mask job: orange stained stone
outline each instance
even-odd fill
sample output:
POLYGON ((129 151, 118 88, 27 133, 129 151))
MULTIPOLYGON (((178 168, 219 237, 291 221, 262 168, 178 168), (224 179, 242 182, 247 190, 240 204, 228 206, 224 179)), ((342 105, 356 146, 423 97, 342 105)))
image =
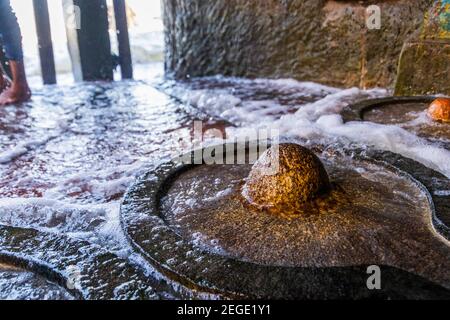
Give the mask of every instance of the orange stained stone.
POLYGON ((438 98, 432 102, 428 109, 428 116, 434 120, 437 121, 447 122, 450 123, 450 98, 438 98))

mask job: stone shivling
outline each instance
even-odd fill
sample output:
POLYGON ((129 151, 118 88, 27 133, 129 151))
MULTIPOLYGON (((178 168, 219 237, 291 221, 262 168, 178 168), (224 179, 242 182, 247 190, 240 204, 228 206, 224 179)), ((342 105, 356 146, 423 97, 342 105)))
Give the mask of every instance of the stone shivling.
POLYGON ((314 153, 299 145, 293 144, 282 144, 266 151, 253 166, 244 186, 242 192, 243 196, 248 200, 251 205, 273 211, 278 214, 283 214, 288 215, 289 212, 299 209, 307 202, 312 200, 320 194, 327 192, 331 188, 328 176, 321 162, 314 153))
POLYGON ((359 102, 348 106, 342 110, 341 114, 345 122, 356 121, 368 121, 381 124, 392 125, 398 126, 414 134, 431 142, 436 142, 442 145, 450 151, 450 124, 447 119, 450 115, 449 111, 450 109, 449 99, 445 98, 436 98, 432 96, 413 96, 411 97, 389 97, 377 99, 365 100, 359 102))
MULTIPOLYGON (((277 148, 269 149, 254 166, 248 165, 184 165, 177 162, 168 162, 144 176, 129 191, 122 206, 122 223, 133 246, 164 273, 175 278, 186 286, 231 297, 236 296, 266 298, 326 298, 351 297, 358 298, 374 296, 365 289, 364 283, 357 283, 359 267, 376 263, 386 267, 389 275, 383 280, 390 285, 388 290, 372 294, 384 297, 448 296, 450 287, 449 260, 448 229, 440 225, 443 218, 449 220, 448 196, 436 197, 427 175, 432 174, 436 179, 439 175, 413 161, 395 156, 392 164, 389 153, 373 153, 366 155, 355 150, 348 155, 332 148, 314 147, 321 160, 305 148, 294 144, 281 144, 279 148, 280 164, 278 174, 268 176, 270 180, 257 179, 256 174, 261 174, 261 167, 266 167, 277 148), (277 195, 291 193, 297 187, 305 192, 304 183, 309 180, 309 193, 285 199, 278 208, 277 195), (259 203, 256 208, 247 206, 248 195, 241 196, 242 184, 247 176, 247 193, 252 194, 251 201, 259 203), (404 287, 405 283, 421 283, 428 288, 427 280, 441 287, 423 291, 417 287, 404 287), (296 208, 296 214, 286 216, 282 214, 287 206, 296 208), (334 186, 326 193, 320 193, 324 187, 329 187, 326 170, 334 186), (340 284, 330 281, 340 273, 340 284), (281 184, 271 185, 275 180, 283 180, 281 184), (270 204, 271 210, 264 210, 264 204, 270 204), (296 167, 288 176, 294 162, 296 167)), ((443 183, 448 186, 448 181, 443 176, 443 183)))
POLYGON ((450 99, 439 98, 432 102, 432 103, 429 107, 427 112, 429 117, 434 120, 436 121, 440 121, 448 123, 450 123, 450 99))
MULTIPOLYGON (((16 23, 24 20, 17 9, 18 20, 7 5, 11 25, 0 19, 0 57, 0 110, 0 299, 108 300, 255 299, 450 299, 450 0, 385 0, 373 1, 317 0, 161 0, 160 30, 142 31, 141 27, 151 20, 146 10, 135 9, 144 4, 153 8, 155 1, 66 0, 58 23, 52 3, 43 0, 26 7, 21 0, 10 4, 34 11, 40 61, 29 53, 30 31, 22 25, 23 37, 19 37, 16 23), (55 23, 65 28, 64 51, 53 49, 51 31, 55 23), (11 40, 23 39, 24 63, 10 59, 11 40), (372 269, 380 269, 382 286, 374 289, 367 284, 372 269), (6 99, 15 89, 26 91, 18 100, 6 99), (74 82, 64 73, 59 69, 71 69, 74 82), (5 37, 12 26, 16 28, 15 37, 5 37), (121 82, 112 68, 120 64, 121 82), (15 102, 29 99, 30 87, 34 98, 21 104, 15 102), (117 43, 118 57, 110 55, 117 43), (110 34, 118 37, 111 43, 110 34)), ((186 303, 179 313, 212 315, 215 310, 190 308, 186 303)))

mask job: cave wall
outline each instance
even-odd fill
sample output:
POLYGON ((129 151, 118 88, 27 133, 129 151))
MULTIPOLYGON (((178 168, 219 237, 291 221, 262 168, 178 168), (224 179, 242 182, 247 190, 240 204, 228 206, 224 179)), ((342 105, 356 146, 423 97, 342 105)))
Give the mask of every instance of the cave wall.
POLYGON ((283 78, 290 77, 300 80, 311 81, 342 87, 356 86, 363 87, 393 87, 395 80, 400 54, 405 41, 419 29, 423 22, 424 16, 433 0, 339 1, 313 0, 162 0, 165 29, 165 64, 167 75, 180 78, 221 74, 231 76, 283 78), (369 30, 366 26, 366 7, 374 3, 381 7, 382 17, 380 30, 369 30))
POLYGON ((450 0, 437 0, 426 14, 423 25, 405 44, 401 53, 395 89, 395 95, 445 94, 450 96, 450 0))

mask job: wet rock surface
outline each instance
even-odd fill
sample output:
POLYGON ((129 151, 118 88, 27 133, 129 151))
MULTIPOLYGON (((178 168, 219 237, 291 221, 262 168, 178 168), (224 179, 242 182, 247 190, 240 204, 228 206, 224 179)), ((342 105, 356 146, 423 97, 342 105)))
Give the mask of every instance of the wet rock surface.
POLYGON ((50 87, 35 90, 32 102, 18 106, 12 105, 0 109, 0 261, 21 271, 5 271, 0 278, 0 285, 6 298, 93 299, 159 299, 192 298, 196 294, 187 291, 160 274, 131 250, 120 228, 119 208, 122 195, 138 174, 146 171, 153 159, 170 158, 172 132, 178 130, 181 136, 188 135, 192 119, 202 119, 213 127, 215 123, 188 106, 182 106, 143 82, 116 82, 50 87), (14 283, 26 288, 25 292, 16 290, 14 283), (7 279, 5 286, 1 279, 7 279))
MULTIPOLYGON (((308 118, 293 116, 297 111, 314 110, 313 118, 338 111, 335 107, 360 99, 374 96, 374 91, 341 90, 310 83, 299 83, 292 80, 218 78, 196 79, 197 108, 182 100, 173 99, 153 87, 155 81, 167 82, 159 78, 150 83, 139 81, 49 86, 34 89, 33 101, 19 106, 8 106, 0 109, 0 256, 7 259, 0 261, 36 276, 40 283, 48 281, 77 299, 141 299, 213 298, 225 288, 228 296, 242 296, 226 282, 242 280, 248 290, 244 296, 266 296, 258 284, 270 284, 271 279, 289 279, 299 287, 283 288, 271 285, 273 297, 381 297, 443 297, 447 292, 440 286, 395 268, 381 266, 383 275, 390 279, 381 293, 368 292, 365 283, 367 279, 366 266, 345 269, 303 268, 301 272, 284 270, 258 283, 252 281, 255 271, 252 264, 239 264, 242 275, 237 279, 232 265, 228 265, 228 260, 213 260, 212 265, 199 264, 197 255, 183 255, 181 259, 171 260, 181 243, 163 235, 164 225, 153 230, 149 227, 153 220, 145 215, 128 214, 135 221, 146 221, 141 228, 129 227, 130 233, 143 241, 146 246, 168 245, 161 254, 162 264, 156 264, 148 255, 135 250, 135 244, 129 244, 120 224, 119 209, 123 194, 134 183, 137 176, 153 170, 162 162, 171 159, 173 150, 192 147, 191 132, 192 120, 202 120, 211 128, 228 128, 231 121, 237 127, 281 118, 295 126, 295 134, 315 131, 313 122, 304 122, 308 118), (224 279, 204 277, 206 266, 213 273, 227 267, 224 279), (340 282, 341 277, 348 278, 355 290, 340 282), (77 279, 75 289, 69 289, 67 283, 77 279), (192 270, 191 278, 185 279, 184 270, 192 270), (228 121, 215 121, 215 113, 228 121), (222 93, 210 88, 225 88, 222 93), (208 294, 196 289, 206 287, 208 294)), ((448 207, 448 180, 431 169, 422 172, 437 207, 448 207)), ((328 136, 323 133, 315 133, 307 139, 320 139, 339 148, 345 146, 337 134, 328 136)), ((135 200, 145 200, 150 195, 143 192, 135 200)), ((174 82, 175 89, 186 85, 174 82)), ((406 161, 405 166, 420 170, 406 161)), ((14 279, 23 279, 17 273, 14 279)), ((441 163, 437 160, 429 165, 441 163)))
POLYGON ((279 144, 270 148, 264 152, 253 166, 242 189, 242 194, 251 205, 268 210, 275 214, 288 214, 288 212, 300 207, 307 202, 312 200, 321 194, 328 192, 331 188, 328 175, 319 158, 312 152, 306 148, 296 144, 279 144))
POLYGON ((399 95, 444 94, 450 95, 450 2, 447 0, 436 0, 427 12, 423 24, 420 29, 411 36, 405 44, 402 50, 399 63, 398 75, 395 86, 395 95, 399 95))
MULTIPOLYGON (((102 299, 159 299, 165 296, 171 296, 164 291, 171 290, 167 286, 164 290, 156 280, 137 267, 132 265, 129 261, 88 242, 29 229, 0 226, 0 257, 14 266, 26 266, 32 272, 37 272, 45 278, 53 280, 66 289, 77 299, 91 299, 95 300, 102 299), (155 287, 159 287, 158 292, 155 287)), ((38 286, 36 290, 42 290, 38 286)), ((36 294, 32 290, 30 294, 36 294)))
POLYGON ((366 9, 372 2, 310 0, 274 1, 218 0, 209 2, 198 0, 186 2, 182 0, 163 0, 164 20, 166 31, 166 70, 178 78, 220 74, 232 76, 284 78, 289 77, 339 86, 384 87, 393 85, 396 74, 398 59, 404 43, 422 25, 424 15, 432 2, 431 0, 411 1, 402 0, 390 1, 380 1, 376 4, 381 8, 382 16, 381 29, 369 30, 366 25, 366 9))
MULTIPOLYGON (((322 265, 316 260, 310 262, 316 267, 310 268, 305 255, 303 263, 294 268, 272 262, 267 264, 256 264, 250 260, 235 257, 231 258, 219 247, 212 250, 208 246, 200 248, 187 240, 185 233, 176 227, 177 223, 189 226, 188 220, 174 222, 166 215, 169 209, 164 204, 160 207, 160 200, 181 177, 192 173, 192 177, 196 177, 195 170, 202 170, 198 167, 169 162, 150 172, 131 188, 122 205, 122 219, 123 225, 133 245, 140 250, 146 258, 164 272, 187 286, 210 292, 218 292, 227 296, 291 298, 319 297, 326 298, 350 297, 359 298, 373 296, 359 283, 361 267, 354 267, 350 265, 340 266, 338 255, 334 258, 337 265, 329 262, 322 265), (339 274, 346 278, 340 278, 341 283, 337 284, 333 278, 339 274)), ((448 290, 436 287, 433 293, 426 290, 418 289, 416 285, 428 287, 427 281, 419 278, 418 274, 434 281, 445 287, 450 285, 446 269, 449 248, 445 241, 425 224, 431 223, 443 233, 448 232, 436 216, 449 215, 447 206, 443 205, 448 199, 442 198, 443 202, 433 196, 436 208, 434 213, 432 204, 428 216, 425 209, 419 209, 418 224, 423 223, 423 234, 412 236, 413 242, 408 245, 402 241, 396 245, 392 243, 387 246, 401 255, 402 251, 412 259, 390 260, 385 254, 381 260, 369 258, 370 262, 385 265, 389 290, 380 293, 380 297, 447 296, 448 290), (410 256, 421 244, 425 246, 422 254, 410 256), (433 253, 437 254, 434 258, 426 259, 419 263, 420 258, 433 253), (414 283, 413 287, 406 288, 402 285, 404 281, 414 283), (430 242, 424 239, 428 237, 435 239, 430 242), (398 270, 399 267, 412 273, 398 270), (437 280, 437 273, 443 277, 437 280), (410 252, 411 245, 416 248, 410 252)), ((429 177, 440 176, 435 174, 429 175, 428 169, 406 158, 400 158, 394 165, 423 180, 425 185, 430 186, 429 177)), ((390 161, 390 153, 380 154, 374 153, 370 156, 381 161, 379 165, 390 161)), ((227 216, 226 207, 231 200, 227 200, 219 206, 218 216, 222 213, 227 216)), ((302 245, 301 241, 294 244, 287 239, 284 246, 276 246, 278 250, 289 249, 289 245, 302 245)), ((387 219, 376 229, 378 233, 385 228, 393 227, 387 219)), ((232 214, 230 218, 237 227, 249 219, 235 220, 232 214)), ((423 204, 429 203, 426 189, 418 185, 424 193, 423 204)), ((220 227, 226 220, 213 223, 211 232, 220 227)), ((352 254, 359 251, 349 250, 348 254, 356 259, 365 255, 352 254)), ((247 243, 259 243, 250 234, 247 243)), ((191 226, 201 228, 200 218, 191 226)), ((387 241, 392 237, 384 237, 380 235, 379 240, 387 241)), ((316 252, 327 252, 326 248, 317 248, 316 252)), ((237 249, 246 244, 242 242, 235 244, 237 249)), ((199 188, 211 189, 211 186, 198 185, 199 188)), ((202 217, 201 211, 196 211, 196 217, 202 217)), ((406 221, 399 218, 391 217, 396 221, 406 221)), ((357 265, 365 264, 364 257, 357 265)), ((421 228, 406 228, 417 231, 421 228)), ((449 183, 443 177, 443 184, 449 183)), ((211 209, 216 208, 213 201, 211 209)), ((195 184, 187 183, 195 188, 195 184)), ((280 228, 280 236, 284 232, 280 228)))
POLYGON ((405 45, 402 52, 400 61, 399 72, 395 87, 395 94, 400 96, 405 95, 438 94, 438 93, 450 95, 450 40, 444 41, 423 41, 410 42, 405 45))
POLYGON ((18 268, 15 266, 0 263, 0 300, 35 300, 39 299, 52 300, 72 300, 74 298, 67 290, 55 283, 50 281, 46 278, 29 271, 18 268))
MULTIPOLYGON (((363 100, 355 104, 352 104, 343 109, 341 113, 345 122, 354 121, 368 121, 380 124, 391 125, 396 125, 414 134, 431 142, 442 146, 450 151, 450 127, 448 123, 431 119, 430 114, 430 107, 436 99, 432 96, 415 96, 413 97, 389 97, 378 99, 363 100)), ((443 113, 439 112, 438 117, 442 117, 443 113)))

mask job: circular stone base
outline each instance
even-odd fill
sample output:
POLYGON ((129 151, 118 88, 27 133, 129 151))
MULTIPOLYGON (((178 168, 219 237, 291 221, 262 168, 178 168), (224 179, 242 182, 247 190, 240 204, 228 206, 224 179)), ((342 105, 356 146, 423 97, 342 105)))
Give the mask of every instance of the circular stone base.
POLYGON ((393 96, 389 97, 365 100, 348 106, 341 112, 344 122, 355 121, 368 121, 381 124, 400 126, 406 130, 412 132, 418 136, 442 145, 450 151, 450 123, 445 123, 434 121, 428 117, 428 109, 430 105, 436 98, 432 96, 424 96, 402 97, 393 96))
MULTIPOLYGON (((75 299, 92 300, 128 300, 141 299, 146 300, 167 298, 167 294, 176 294, 170 285, 151 277, 139 267, 137 267, 126 258, 122 258, 92 243, 65 235, 33 229, 0 225, 0 263, 17 268, 38 276, 58 285, 67 290, 75 299)), ((193 297, 173 295, 175 297, 188 299, 193 297)))
MULTIPOLYGON (((450 279, 443 266, 435 266, 444 273, 439 281, 433 281, 390 265, 385 265, 373 258, 363 261, 357 265, 339 266, 286 266, 255 263, 226 255, 219 251, 214 252, 200 248, 181 236, 165 219, 161 207, 161 202, 174 182, 185 172, 202 165, 184 164, 177 161, 169 161, 143 176, 128 190, 121 208, 121 220, 123 228, 134 248, 157 268, 171 278, 191 289, 199 291, 218 294, 225 297, 291 299, 301 299, 310 298, 321 299, 350 298, 354 299, 371 297, 384 298, 413 298, 450 297, 450 279), (383 279, 382 290, 368 290, 366 285, 367 277, 367 266, 378 263, 382 271, 383 279)), ((353 157, 373 162, 407 179, 418 186, 426 196, 431 213, 429 219, 433 221, 433 226, 445 236, 449 236, 448 228, 436 217, 444 215, 450 216, 450 195, 435 194, 435 189, 449 183, 445 177, 411 160, 386 152, 365 152, 368 156, 352 149, 353 157), (394 160, 398 169, 391 166, 394 160)), ((445 251, 447 257, 449 251, 448 242, 430 228, 437 241, 441 241, 439 250, 445 251)), ((225 152, 218 156, 227 156, 225 152)), ((228 146, 223 150, 231 150, 228 146)))
POLYGON ((15 257, 0 254, 0 300, 7 300, 11 299, 18 300, 72 300, 79 297, 78 292, 66 288, 67 281, 55 272, 45 266, 41 265, 15 257))

